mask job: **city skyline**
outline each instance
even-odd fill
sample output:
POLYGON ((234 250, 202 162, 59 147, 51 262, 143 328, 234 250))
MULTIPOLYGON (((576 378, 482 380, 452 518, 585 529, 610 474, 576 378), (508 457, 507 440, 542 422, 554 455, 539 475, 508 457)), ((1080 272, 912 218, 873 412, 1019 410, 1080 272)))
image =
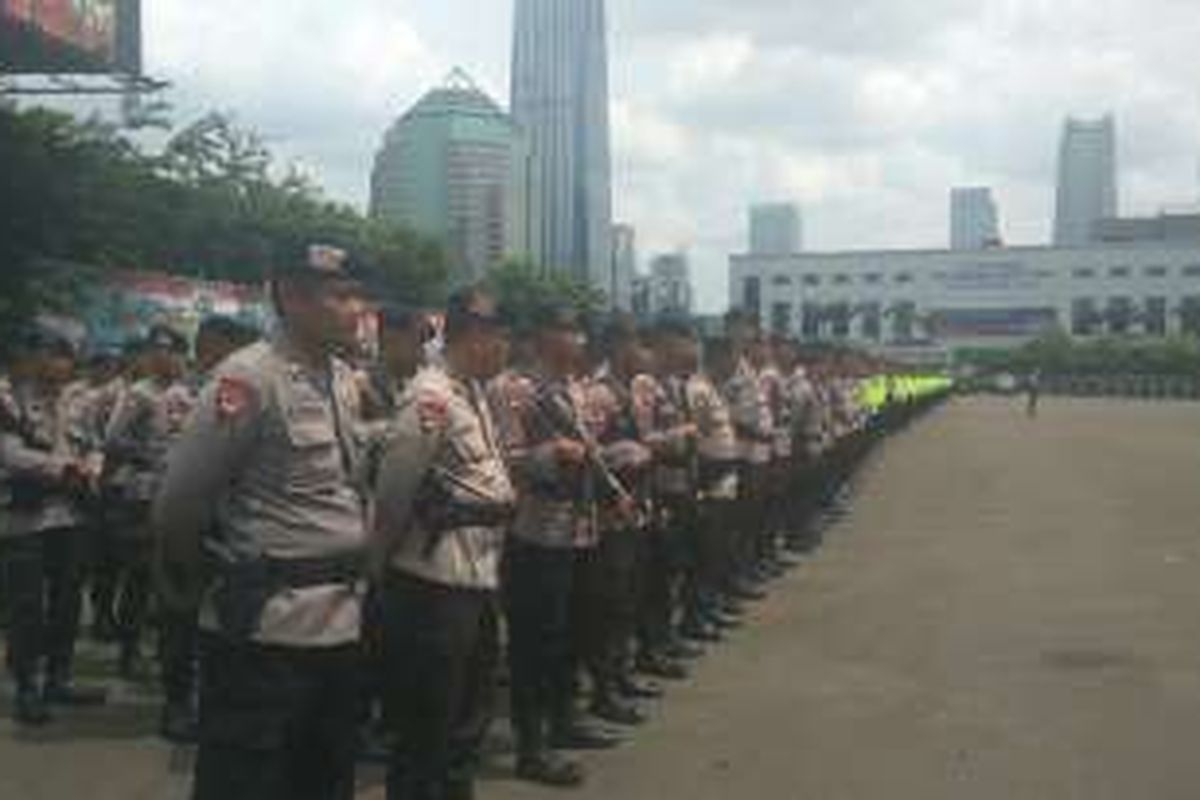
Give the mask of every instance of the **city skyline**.
MULTIPOLYGON (((998 7, 934 1, 921 7, 870 0, 864 14, 832 14, 825 7, 785 0, 610 1, 614 217, 637 225, 640 249, 648 254, 688 246, 700 308, 717 311, 726 303, 726 258, 746 242, 745 207, 761 197, 791 197, 804 206, 808 250, 943 247, 947 236, 946 191, 956 185, 990 185, 1004 211, 1005 240, 1017 246, 1049 241, 1054 207, 1055 143, 1064 116, 1114 111, 1119 124, 1123 214, 1155 214, 1161 206, 1195 203, 1200 105, 1189 64, 1200 19, 1190 8, 1155 0, 1066 7, 1023 0, 998 7)), ((327 187, 329 197, 365 207, 369 166, 381 130, 456 64, 463 64, 493 98, 504 99, 509 81, 512 2, 366 0, 339 7, 307 0, 266 0, 249 6, 221 0, 200 4, 163 0, 145 8, 147 70, 174 83, 169 98, 181 123, 214 107, 235 111, 242 122, 261 131, 284 163, 295 161, 327 187), (213 48, 210 42, 241 42, 252 35, 255 48, 213 48)))

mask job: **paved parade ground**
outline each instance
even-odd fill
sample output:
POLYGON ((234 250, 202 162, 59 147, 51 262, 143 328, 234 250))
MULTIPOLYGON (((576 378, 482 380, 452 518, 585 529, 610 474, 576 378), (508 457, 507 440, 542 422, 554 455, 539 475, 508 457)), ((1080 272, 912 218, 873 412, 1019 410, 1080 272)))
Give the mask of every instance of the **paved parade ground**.
MULTIPOLYGON (((824 550, 781 583, 750 624, 702 663, 693 682, 673 688, 633 743, 589 759, 592 780, 574 797, 631 800, 979 800, 1132 800, 1200 797, 1200 405, 1047 400, 1041 418, 1028 421, 1014 399, 963 399, 888 444, 863 475, 850 517, 830 532, 824 550)), ((154 740, 155 709, 130 693, 119 706, 86 713, 26 740, 17 737, 0 707, 0 799, 183 800, 188 752, 174 750, 154 740)), ((484 800, 563 796, 514 783, 501 755, 480 790, 484 800)), ((382 800, 379 776, 366 772, 363 798, 382 800)))

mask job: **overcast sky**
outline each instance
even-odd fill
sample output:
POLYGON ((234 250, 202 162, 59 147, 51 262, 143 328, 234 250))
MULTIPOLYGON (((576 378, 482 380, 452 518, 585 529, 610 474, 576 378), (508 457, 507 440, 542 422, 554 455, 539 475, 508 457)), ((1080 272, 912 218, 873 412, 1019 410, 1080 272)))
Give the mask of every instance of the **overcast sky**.
MULTIPOLYGON (((1116 113, 1123 211, 1137 213, 1196 201, 1200 158, 1200 14, 1191 0, 823 0, 609 0, 616 216, 637 227, 642 259, 668 249, 689 251, 703 308, 725 307, 727 255, 745 248, 747 205, 760 200, 792 200, 802 204, 809 249, 942 246, 948 237, 948 189, 953 185, 991 185, 998 195, 1004 236, 1012 243, 1039 243, 1049 237, 1057 140, 1063 116, 1116 113)), ((175 84, 170 96, 180 120, 212 107, 228 110, 263 133, 280 156, 305 165, 336 198, 363 205, 372 155, 389 122, 456 65, 464 66, 496 100, 507 103, 511 0, 149 0, 145 4, 147 67, 175 84)))

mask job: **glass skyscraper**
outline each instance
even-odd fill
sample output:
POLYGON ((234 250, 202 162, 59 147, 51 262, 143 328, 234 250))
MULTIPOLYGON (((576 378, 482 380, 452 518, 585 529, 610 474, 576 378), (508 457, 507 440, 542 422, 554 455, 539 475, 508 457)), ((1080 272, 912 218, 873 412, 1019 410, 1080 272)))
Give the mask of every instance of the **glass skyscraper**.
POLYGON ((1059 159, 1054 245, 1062 247, 1086 246, 1091 240, 1093 227, 1098 220, 1117 216, 1116 142, 1115 121, 1110 114, 1098 120, 1083 120, 1068 118, 1064 126, 1059 159))
POLYGON ((951 250, 980 250, 1001 245, 1002 241, 999 229, 998 211, 991 189, 986 187, 956 187, 951 190, 950 214, 951 218, 951 250))
POLYGON ((527 135, 531 151, 529 206, 531 255, 536 262, 548 268, 569 271, 578 278, 607 291, 612 261, 611 250, 612 221, 606 25, 604 0, 516 0, 510 112, 527 135))

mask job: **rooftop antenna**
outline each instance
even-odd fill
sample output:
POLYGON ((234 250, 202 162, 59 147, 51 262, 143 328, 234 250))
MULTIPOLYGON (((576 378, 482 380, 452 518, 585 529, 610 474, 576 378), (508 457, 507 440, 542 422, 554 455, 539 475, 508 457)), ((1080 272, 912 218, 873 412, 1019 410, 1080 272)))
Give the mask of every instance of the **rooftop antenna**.
POLYGON ((444 88, 457 90, 472 91, 479 91, 478 85, 465 70, 459 66, 455 66, 449 73, 444 81, 444 88))

